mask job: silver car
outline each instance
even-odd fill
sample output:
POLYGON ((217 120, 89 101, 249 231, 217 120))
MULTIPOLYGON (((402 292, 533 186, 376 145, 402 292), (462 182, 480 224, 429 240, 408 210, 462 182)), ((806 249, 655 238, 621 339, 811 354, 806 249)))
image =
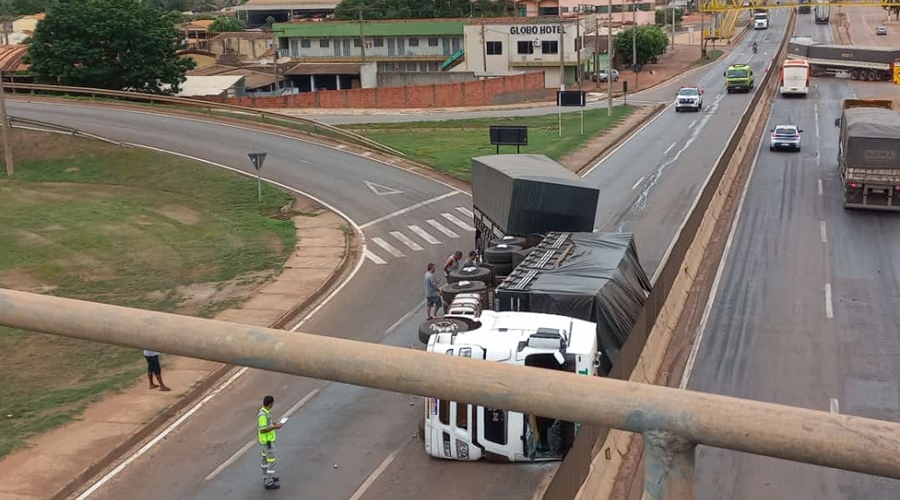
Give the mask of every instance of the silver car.
POLYGON ((795 151, 800 151, 801 147, 801 135, 803 131, 794 125, 778 125, 773 129, 770 141, 770 151, 774 151, 780 149, 787 149, 795 151))
MULTIPOLYGON (((590 78, 594 81, 603 82, 607 82, 610 74, 609 70, 603 69, 597 73, 593 73, 590 78)), ((612 79, 613 82, 617 82, 619 79, 619 72, 615 69, 611 69, 612 79)))
POLYGON ((878 26, 875 31, 876 35, 887 35, 887 30, 885 26, 878 26))

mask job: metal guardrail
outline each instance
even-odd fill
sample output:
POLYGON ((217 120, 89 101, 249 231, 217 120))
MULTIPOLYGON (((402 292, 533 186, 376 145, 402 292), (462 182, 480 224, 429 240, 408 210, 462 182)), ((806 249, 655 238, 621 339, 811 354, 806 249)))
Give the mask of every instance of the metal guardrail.
MULTIPOLYGON (((654 278, 653 288, 624 345, 609 377, 621 380, 627 380, 635 368, 652 329, 682 269, 682 262, 696 236, 708 208, 721 182, 729 163, 743 136, 754 110, 765 93, 764 91, 779 74, 775 67, 783 56, 796 20, 796 10, 790 16, 786 30, 771 67, 751 99, 729 142, 714 166, 695 203, 663 259, 660 269, 654 278)), ((543 500, 572 500, 589 474, 596 444, 605 441, 611 429, 582 425, 573 445, 544 493, 543 500)))
POLYGON ((545 369, 504 364, 298 332, 293 332, 0 289, 0 325, 9 327, 162 352, 408 394, 434 397, 640 433, 645 436, 646 468, 644 498, 662 500, 691 498, 693 485, 693 458, 696 445, 700 444, 783 459, 900 479, 900 424, 736 398, 545 369))
POLYGON ((312 135, 319 135, 340 140, 399 157, 407 157, 404 153, 358 134, 313 119, 233 105, 193 99, 134 92, 120 91, 82 87, 16 83, 4 83, 4 89, 14 96, 26 93, 30 95, 47 94, 79 95, 90 96, 92 101, 99 97, 109 99, 143 102, 151 105, 158 104, 189 108, 204 111, 211 116, 215 110, 240 118, 240 114, 257 116, 264 122, 276 124, 282 122, 293 128, 312 135))
POLYGON ((863 6, 880 7, 886 10, 892 7, 898 7, 894 0, 828 0, 821 4, 816 2, 810 3, 801 3, 797 0, 778 1, 762 0, 700 0, 698 10, 704 12, 720 12, 736 10, 763 10, 788 8, 795 9, 802 6, 806 6, 814 8, 819 4, 827 7, 834 6, 857 7, 863 6))
POLYGON ((74 136, 88 138, 116 145, 124 146, 123 143, 76 129, 71 127, 41 121, 9 116, 8 121, 10 127, 15 128, 47 131, 57 133, 62 133, 74 136))

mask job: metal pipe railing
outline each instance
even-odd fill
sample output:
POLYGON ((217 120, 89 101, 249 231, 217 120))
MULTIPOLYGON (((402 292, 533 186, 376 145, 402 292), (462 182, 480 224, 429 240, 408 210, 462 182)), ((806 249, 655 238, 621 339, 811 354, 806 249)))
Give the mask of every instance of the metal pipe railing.
POLYGON ((649 458, 645 487, 646 498, 665 499, 683 498, 691 493, 693 447, 698 444, 900 479, 900 424, 691 391, 429 353, 416 350, 128 308, 0 289, 0 325, 27 330, 157 351, 391 391, 458 401, 644 433, 649 458))

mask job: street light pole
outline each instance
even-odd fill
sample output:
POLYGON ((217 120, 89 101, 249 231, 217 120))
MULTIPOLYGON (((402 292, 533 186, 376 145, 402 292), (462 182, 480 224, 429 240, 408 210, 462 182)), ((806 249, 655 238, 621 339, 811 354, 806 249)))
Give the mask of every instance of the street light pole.
POLYGON ((608 116, 612 117, 612 83, 613 79, 612 66, 613 55, 612 50, 613 50, 612 35, 612 0, 608 0, 608 53, 607 76, 608 87, 607 98, 607 104, 608 116))
POLYGON ((637 63, 636 33, 636 0, 632 0, 632 4, 633 22, 632 31, 633 35, 632 40, 632 65, 636 65, 637 63))
POLYGON ((565 28, 561 11, 561 7, 558 7, 559 25, 559 40, 558 44, 559 60, 560 86, 561 91, 565 91, 565 76, 564 53, 564 38, 565 28))
POLYGON ((6 108, 5 93, 3 79, 3 73, 0 71, 0 121, 3 121, 0 125, 0 138, 4 152, 6 170, 8 178, 14 175, 14 170, 13 157, 9 141, 9 123, 6 108))

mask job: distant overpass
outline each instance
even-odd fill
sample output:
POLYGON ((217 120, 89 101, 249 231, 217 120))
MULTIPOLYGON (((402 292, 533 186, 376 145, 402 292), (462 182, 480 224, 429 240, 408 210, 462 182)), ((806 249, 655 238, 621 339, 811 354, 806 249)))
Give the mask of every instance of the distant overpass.
POLYGON ((804 5, 814 7, 818 4, 830 6, 865 7, 879 7, 883 8, 894 7, 900 8, 900 0, 879 1, 871 0, 863 0, 813 1, 803 4, 796 0, 700 0, 699 5, 700 12, 723 12, 739 10, 750 10, 789 9, 796 8, 804 5))

